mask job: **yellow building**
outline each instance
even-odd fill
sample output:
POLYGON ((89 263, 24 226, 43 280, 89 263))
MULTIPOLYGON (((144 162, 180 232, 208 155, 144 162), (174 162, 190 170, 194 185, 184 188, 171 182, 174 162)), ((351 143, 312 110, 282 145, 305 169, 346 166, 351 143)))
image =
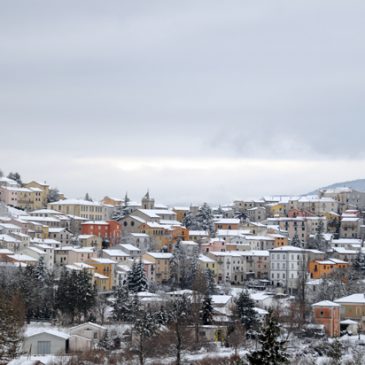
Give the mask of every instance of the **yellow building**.
POLYGON ((113 197, 106 196, 102 199, 101 203, 107 205, 111 205, 115 207, 122 206, 124 202, 122 199, 113 197))
POLYGON ((98 291, 111 291, 113 287, 114 269, 117 262, 113 260, 106 258, 92 258, 86 262, 95 268, 95 273, 94 275, 95 279, 95 283, 98 291))
POLYGON ((49 190, 49 185, 45 183, 41 183, 36 181, 31 181, 31 182, 24 184, 24 187, 35 190, 36 188, 39 193, 37 197, 37 198, 41 199, 38 201, 40 204, 39 208, 34 208, 36 209, 43 208, 47 207, 49 190))
POLYGON ((160 284, 165 283, 170 279, 170 260, 172 259, 173 255, 172 253, 152 252, 148 252, 143 255, 143 259, 149 261, 153 263, 155 268, 155 277, 156 283, 160 284))
POLYGON ((281 217, 286 215, 286 207, 284 204, 280 203, 271 203, 273 204, 268 204, 267 209, 268 207, 268 216, 275 217, 281 217))
POLYGON ((215 260, 211 258, 204 255, 200 254, 198 260, 199 267, 203 272, 207 270, 211 270, 214 276, 215 277, 216 277, 218 272, 218 266, 215 260))
POLYGON ((288 237, 280 234, 269 234, 267 235, 273 238, 274 238, 274 248, 278 247, 287 246, 288 246, 288 237))
POLYGON ((67 199, 54 202, 48 204, 48 209, 52 209, 60 212, 67 215, 71 215, 76 216, 90 220, 97 221, 108 220, 108 207, 98 202, 94 202, 85 200, 77 199, 67 199))
POLYGON ((186 216, 190 211, 190 208, 188 207, 175 207, 172 209, 176 214, 176 220, 180 222, 184 222, 183 221, 186 216))

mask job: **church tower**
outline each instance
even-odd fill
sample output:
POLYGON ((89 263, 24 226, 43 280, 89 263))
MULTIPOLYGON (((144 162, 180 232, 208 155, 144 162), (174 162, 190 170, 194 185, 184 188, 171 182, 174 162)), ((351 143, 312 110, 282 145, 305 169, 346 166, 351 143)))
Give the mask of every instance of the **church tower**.
POLYGON ((149 189, 142 199, 142 209, 154 209, 154 206, 155 202, 153 198, 150 198, 149 189))

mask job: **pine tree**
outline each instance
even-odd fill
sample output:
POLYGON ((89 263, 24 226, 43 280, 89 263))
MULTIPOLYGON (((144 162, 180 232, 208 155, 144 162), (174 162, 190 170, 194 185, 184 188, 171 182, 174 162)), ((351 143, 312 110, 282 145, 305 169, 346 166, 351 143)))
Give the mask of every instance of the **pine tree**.
POLYGON ((258 323, 258 319, 256 311, 254 310, 254 306, 255 306, 254 302, 247 291, 241 291, 240 295, 235 302, 236 306, 237 317, 244 326, 247 331, 255 329, 258 323))
POLYGON ((365 273, 365 255, 361 248, 360 246, 360 248, 352 265, 352 266, 355 271, 359 273, 365 273))
POLYGON ((70 272, 64 269, 61 273, 56 295, 56 307, 60 312, 69 316, 71 322, 74 322, 76 314, 80 318, 83 313, 85 320, 88 313, 95 304, 96 290, 91 281, 91 275, 85 270, 78 271, 74 270, 70 272))
POLYGON ((88 192, 85 194, 84 200, 92 202, 93 201, 91 197, 88 192))
POLYGON ((217 290, 215 282, 214 275, 213 271, 211 269, 207 269, 205 272, 207 284, 207 290, 209 295, 213 295, 216 294, 217 290))
POLYGON ((140 365, 144 364, 145 353, 145 349, 144 344, 147 339, 153 336, 156 332, 158 328, 158 324, 152 314, 148 312, 144 312, 140 318, 136 318, 134 323, 133 330, 137 333, 138 337, 138 353, 139 357, 140 365))
POLYGON ((114 341, 110 334, 111 333, 107 330, 106 330, 103 336, 100 340, 98 344, 98 347, 102 349, 109 350, 113 350, 114 348, 114 341))
POLYGON ((120 285, 114 290, 114 296, 115 300, 112 306, 113 308, 113 319, 117 321, 126 321, 130 320, 132 311, 132 304, 129 295, 128 288, 124 286, 120 285))
POLYGON ((309 246, 308 248, 311 248, 323 251, 327 256, 328 244, 324 236, 324 224, 322 219, 320 219, 316 228, 316 234, 315 234, 312 242, 309 246))
POLYGON ((201 317, 203 325, 211 325, 213 322, 213 310, 212 301, 211 297, 207 294, 208 295, 205 295, 202 305, 201 313, 201 317))
POLYGON ((143 264, 140 260, 138 263, 134 261, 131 269, 128 273, 127 278, 128 288, 130 292, 134 292, 135 293, 148 290, 148 285, 147 280, 145 276, 143 265, 143 264))
POLYGON ((340 365, 341 363, 342 354, 343 350, 343 346, 340 341, 336 338, 331 344, 329 353, 328 354, 328 355, 332 360, 331 364, 336 365, 340 365))
POLYGON ((180 240, 179 239, 175 246, 173 251, 173 255, 169 263, 170 267, 170 282, 173 287, 178 287, 183 289, 186 288, 190 281, 188 269, 188 260, 186 255, 180 244, 180 240))
POLYGON ((269 310, 269 313, 263 326, 260 334, 258 340, 259 340, 260 348, 259 350, 254 351, 247 355, 248 360, 250 365, 280 365, 289 364, 289 360, 288 355, 285 351, 285 341, 281 341, 279 338, 280 334, 280 328, 276 316, 273 311, 274 310, 269 310))
POLYGON ((291 241, 291 246, 302 248, 302 243, 299 238, 297 232, 296 232, 291 241))

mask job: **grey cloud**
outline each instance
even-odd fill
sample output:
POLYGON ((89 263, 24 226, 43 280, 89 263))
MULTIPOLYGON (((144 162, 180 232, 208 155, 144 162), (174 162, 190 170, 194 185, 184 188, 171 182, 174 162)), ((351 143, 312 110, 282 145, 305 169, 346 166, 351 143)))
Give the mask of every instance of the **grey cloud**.
MULTIPOLYGON (((159 157, 163 156, 180 157, 275 159, 313 160, 334 158, 363 159, 362 137, 365 132, 363 96, 365 92, 365 50, 363 46, 365 3, 358 1, 232 1, 228 3, 219 1, 107 1, 0 1, 0 115, 2 156, 10 156, 16 152, 38 155, 46 152, 56 161, 82 157, 159 157)), ((54 175, 50 166, 43 165, 43 171, 54 175)), ((19 169, 27 168, 19 160, 19 169)))

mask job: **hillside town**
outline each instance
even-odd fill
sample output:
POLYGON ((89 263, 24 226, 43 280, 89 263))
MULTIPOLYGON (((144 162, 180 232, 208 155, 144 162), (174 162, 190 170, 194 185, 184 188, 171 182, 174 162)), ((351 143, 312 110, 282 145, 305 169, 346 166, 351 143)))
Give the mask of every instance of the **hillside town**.
POLYGON ((315 195, 287 196, 264 196, 254 200, 237 199, 230 204, 170 206, 156 202, 151 191, 135 201, 126 194, 116 197, 106 195, 101 201, 94 201, 87 192, 82 199, 66 196, 46 183, 37 181, 23 182, 19 173, 11 173, 0 177, 0 364, 27 364, 329 364, 365 364, 365 193, 346 187, 319 190, 315 195))

